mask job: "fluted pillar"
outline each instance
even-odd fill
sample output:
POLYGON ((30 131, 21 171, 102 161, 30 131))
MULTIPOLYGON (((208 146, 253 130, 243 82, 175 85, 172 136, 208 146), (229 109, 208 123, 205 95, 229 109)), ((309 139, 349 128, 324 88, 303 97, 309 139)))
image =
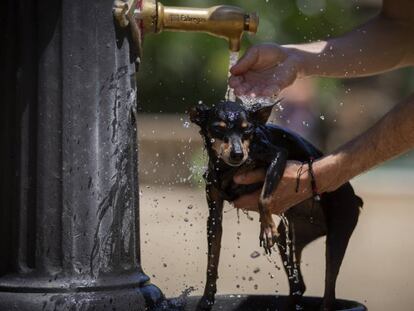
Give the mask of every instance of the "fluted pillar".
POLYGON ((0 87, 2 148, 1 155, 0 258, 0 310, 144 310, 146 305, 159 298, 160 294, 148 281, 140 266, 136 125, 135 114, 136 109, 135 56, 131 52, 127 30, 117 30, 112 15, 113 0, 41 0, 37 1, 7 0, 0 14, 2 79, 0 87))

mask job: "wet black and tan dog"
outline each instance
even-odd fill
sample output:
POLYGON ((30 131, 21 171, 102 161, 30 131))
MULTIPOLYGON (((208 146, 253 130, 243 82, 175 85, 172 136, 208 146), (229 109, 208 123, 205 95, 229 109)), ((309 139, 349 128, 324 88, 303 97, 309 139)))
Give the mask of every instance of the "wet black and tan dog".
POLYGON ((209 208, 209 215, 207 223, 208 241, 208 255, 207 278, 204 294, 198 305, 198 310, 210 310, 214 302, 217 281, 222 232, 223 201, 232 201, 243 194, 263 189, 259 203, 260 217, 260 244, 269 253, 272 247, 277 244, 289 280, 291 303, 291 308, 299 307, 301 298, 305 291, 305 287, 300 268, 302 250, 309 243, 326 234, 326 264, 325 291, 321 310, 333 310, 335 303, 335 286, 338 273, 351 235, 357 223, 362 200, 354 194, 352 187, 348 182, 335 191, 322 194, 318 203, 312 198, 290 209, 285 215, 286 221, 281 221, 276 229, 267 201, 283 174, 287 160, 295 160, 304 162, 321 157, 322 153, 301 137, 285 129, 274 125, 266 124, 274 105, 264 106, 256 105, 247 110, 240 102, 227 102, 223 101, 210 108, 203 105, 196 106, 190 112, 190 119, 200 127, 209 157, 208 169, 205 175, 207 199, 209 208), (245 186, 237 185, 233 182, 233 176, 237 173, 255 168, 265 168, 267 172, 264 184, 257 184, 245 186))

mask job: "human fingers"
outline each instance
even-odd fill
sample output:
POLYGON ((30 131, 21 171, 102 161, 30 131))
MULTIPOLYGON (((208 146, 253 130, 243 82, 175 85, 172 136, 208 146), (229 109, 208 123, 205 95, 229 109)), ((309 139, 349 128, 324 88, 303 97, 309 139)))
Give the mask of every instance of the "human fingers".
POLYGON ((299 194, 288 194, 286 198, 284 195, 276 196, 275 195, 272 199, 271 210, 272 214, 279 215, 283 214, 284 213, 292 207, 297 204, 306 200, 306 198, 299 194))
POLYGON ((259 170, 255 170, 236 175, 234 177, 234 182, 238 184, 251 184, 263 181, 265 179, 266 173, 263 169, 257 169, 259 170))
POLYGON ((252 88, 249 93, 249 96, 255 98, 255 97, 259 97, 263 96, 263 86, 256 86, 252 88))
POLYGON ((282 63, 275 67, 272 78, 268 83, 270 87, 279 89, 280 91, 293 84, 293 82, 297 79, 298 75, 298 69, 295 60, 291 59, 287 59, 286 61, 282 63))
POLYGON ((277 96, 281 91, 279 86, 275 83, 264 83, 260 80, 254 81, 249 80, 238 84, 235 83, 229 86, 234 89, 235 95, 239 96, 246 95, 252 97, 268 97, 277 96))
POLYGON ((278 96, 281 91, 279 87, 276 85, 266 85, 268 86, 264 86, 261 91, 261 95, 258 96, 267 97, 271 97, 278 96))
POLYGON ((240 77, 234 85, 235 94, 239 96, 242 95, 247 95, 255 97, 266 97, 277 96, 284 89, 292 84, 298 76, 297 63, 293 60, 288 59, 281 63, 260 73, 249 73, 244 76, 244 78, 240 77))
POLYGON ((249 48, 242 58, 230 69, 231 74, 234 75, 241 75, 245 73, 258 61, 259 55, 259 48, 255 46, 249 48))
POLYGON ((243 82, 244 79, 240 76, 232 76, 229 78, 229 82, 228 82, 230 87, 234 89, 235 88, 240 87, 243 82))
POLYGON ((233 203, 236 208, 249 210, 252 211, 258 211, 258 204, 261 192, 259 189, 258 191, 248 194, 242 196, 233 202, 233 203))
POLYGON ((247 94, 249 94, 252 88, 252 85, 250 83, 244 82, 238 86, 234 87, 234 91, 235 95, 239 96, 247 94))
POLYGON ((279 215, 279 216, 286 212, 289 208, 280 204, 274 204, 271 209, 271 213, 275 215, 279 215))
POLYGON ((264 84, 264 85, 257 86, 251 89, 249 93, 249 96, 253 98, 269 98, 276 97, 280 92, 280 88, 276 85, 268 85, 264 84))

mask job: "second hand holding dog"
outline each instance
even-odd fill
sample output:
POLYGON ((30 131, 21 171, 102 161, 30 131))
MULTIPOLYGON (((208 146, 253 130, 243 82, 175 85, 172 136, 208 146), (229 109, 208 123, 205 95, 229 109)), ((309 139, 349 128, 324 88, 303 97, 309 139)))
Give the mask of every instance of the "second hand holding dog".
MULTIPOLYGON (((281 182, 273 193, 271 199, 271 209, 273 214, 279 215, 285 212, 289 208, 313 196, 311 185, 311 179, 307 165, 297 161, 288 161, 281 182), (299 181, 299 187, 297 190, 296 188, 299 181)), ((233 202, 233 203, 236 208, 245 209, 258 212, 258 205, 261 191, 256 191, 256 192, 242 196, 233 202)), ((241 174, 234 177, 234 181, 236 184, 245 185, 263 182, 265 178, 265 172, 262 168, 241 174)))

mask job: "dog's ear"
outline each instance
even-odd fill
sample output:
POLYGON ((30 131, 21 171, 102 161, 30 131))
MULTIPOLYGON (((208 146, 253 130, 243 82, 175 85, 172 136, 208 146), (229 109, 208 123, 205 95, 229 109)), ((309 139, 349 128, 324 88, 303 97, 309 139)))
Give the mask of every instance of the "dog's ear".
POLYGON ((200 105, 195 106, 190 109, 188 115, 189 113, 190 120, 191 122, 196 124, 200 126, 202 128, 207 120, 208 114, 210 110, 210 108, 203 104, 198 104, 200 105))
POLYGON ((262 124, 266 124, 271 114, 273 107, 279 103, 280 103, 280 100, 272 104, 256 104, 252 106, 249 110, 249 114, 250 120, 256 123, 262 124))

